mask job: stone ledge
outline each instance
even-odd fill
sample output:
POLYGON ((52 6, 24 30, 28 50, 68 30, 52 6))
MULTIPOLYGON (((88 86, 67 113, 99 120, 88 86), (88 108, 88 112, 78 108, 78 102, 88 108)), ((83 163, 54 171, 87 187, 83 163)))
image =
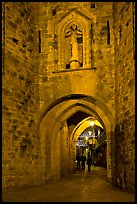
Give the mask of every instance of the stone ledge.
POLYGON ((56 73, 67 72, 78 71, 91 70, 96 70, 96 67, 92 67, 90 68, 82 68, 74 69, 70 69, 62 70, 54 71, 51 73, 56 73))

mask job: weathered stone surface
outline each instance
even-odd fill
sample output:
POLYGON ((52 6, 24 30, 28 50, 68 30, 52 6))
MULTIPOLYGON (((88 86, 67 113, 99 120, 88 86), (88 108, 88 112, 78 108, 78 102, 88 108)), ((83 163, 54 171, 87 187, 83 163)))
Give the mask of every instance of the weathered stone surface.
MULTIPOLYGON (((15 186, 22 186, 18 179, 19 177, 21 164, 16 165, 16 161, 21 159, 18 153, 21 149, 20 143, 22 140, 21 138, 26 134, 29 139, 25 143, 23 139, 23 144, 27 144, 27 151, 31 154, 30 146, 33 142, 33 136, 35 132, 34 119, 35 117, 34 112, 34 108, 32 104, 35 99, 33 94, 34 84, 34 69, 32 68, 33 62, 33 56, 27 55, 27 51, 26 48, 28 48, 28 52, 32 53, 33 44, 34 40, 33 33, 34 29, 33 12, 33 6, 29 3, 25 2, 19 3, 13 3, 7 2, 5 7, 6 11, 6 16, 5 21, 6 25, 5 38, 6 36, 5 55, 5 75, 3 75, 3 112, 3 123, 2 127, 4 144, 3 142, 3 149, 5 150, 5 154, 3 156, 3 168, 6 168, 7 163, 5 163, 7 156, 12 160, 12 165, 8 162, 9 167, 6 171, 6 177, 3 178, 3 188, 11 188, 15 186), (6 152, 7 146, 7 134, 10 139, 8 141, 9 145, 13 148, 13 151, 7 150, 6 152), (29 133, 25 132, 25 131, 29 125, 29 133), (25 61, 25 57, 29 58, 29 60, 25 61), (14 149, 16 150, 14 153, 14 149), (7 123, 4 122, 7 121, 7 123)), ((26 173, 22 172, 22 179, 24 184, 28 182, 24 177, 26 173)), ((35 172, 29 172, 25 166, 25 162, 24 166, 26 169, 27 175, 35 174, 35 172)), ((31 165, 29 169, 32 169, 31 165)))
MULTIPOLYGON (((131 123, 132 118, 128 119, 131 114, 133 118, 134 116, 135 110, 135 106, 133 96, 135 92, 134 70, 133 53, 133 42, 128 44, 129 43, 122 43, 118 47, 115 40, 115 51, 116 55, 115 59, 116 67, 116 104, 117 102, 116 111, 116 118, 117 124, 121 123, 122 129, 122 135, 121 133, 121 129, 120 131, 116 131, 117 136, 115 142, 119 144, 119 148, 115 148, 117 152, 116 167, 118 163, 120 167, 121 165, 122 170, 125 168, 127 168, 126 172, 127 170, 127 172, 125 176, 125 180, 120 185, 124 188, 130 189, 134 189, 134 179, 133 173, 131 177, 126 175, 130 175, 131 169, 128 168, 129 164, 127 163, 133 161, 133 154, 135 146, 132 142, 133 137, 134 139, 134 134, 135 128, 134 123, 135 122, 131 123), (130 90, 132 86, 132 92, 133 94, 131 96, 130 90), (128 65, 124 66, 126 62, 128 59, 128 65), (130 179, 132 180, 132 184, 130 183, 130 179), (124 162, 126 166, 125 167, 123 166, 124 162), (121 111, 122 108, 122 115, 120 109, 121 111), (130 78, 132 78, 131 82, 130 78), (129 72, 127 71, 130 70, 129 72)), ((119 41, 123 42, 124 39, 132 39, 136 36, 133 36, 133 24, 129 29, 129 22, 134 20, 133 19, 132 11, 133 11, 132 3, 126 3, 128 2, 124 3, 118 3, 120 4, 114 3, 114 35, 117 36, 118 34, 118 29, 121 25, 122 27, 121 37, 118 36, 119 40, 119 41)), ((124 176, 122 172, 122 171, 117 168, 117 171, 122 175, 120 176, 124 176)))
MULTIPOLYGON (((73 142, 69 134, 69 127, 67 127, 66 120, 76 111, 83 108, 101 118, 108 132, 107 139, 107 162, 109 167, 113 166, 112 175, 107 175, 116 179, 117 185, 124 189, 134 189, 135 130, 134 123, 134 93, 135 89, 134 84, 134 44, 133 27, 132 2, 119 2, 115 3, 111 2, 104 3, 98 2, 28 2, 6 2, 5 33, 3 40, 5 42, 4 51, 4 66, 2 90, 2 105, 3 157, 3 188, 11 188, 35 185, 59 178, 62 175, 66 175, 74 169, 75 160, 74 156, 75 150, 73 142), (64 34, 70 26, 73 21, 82 29, 83 35, 83 40, 79 39, 79 48, 81 67, 77 69, 68 67, 69 58, 71 47, 64 34), (108 33, 111 35, 108 44, 108 33), (114 135, 114 127, 117 128, 114 135)), ((111 172, 111 168, 107 171, 111 172)))

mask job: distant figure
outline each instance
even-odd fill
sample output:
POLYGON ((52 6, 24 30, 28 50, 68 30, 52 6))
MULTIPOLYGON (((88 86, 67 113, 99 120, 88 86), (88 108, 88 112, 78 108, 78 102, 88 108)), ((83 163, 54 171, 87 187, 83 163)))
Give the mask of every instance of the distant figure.
POLYGON ((80 166, 81 156, 79 155, 76 156, 77 164, 77 169, 80 169, 80 166))
POLYGON ((82 169, 84 172, 85 169, 85 165, 86 157, 83 153, 81 158, 82 164, 82 169))
POLYGON ((98 165, 101 166, 102 166, 102 155, 101 151, 98 155, 98 165))
POLYGON ((91 167, 92 163, 92 159, 90 153, 88 153, 87 163, 88 167, 88 172, 90 172, 91 167))

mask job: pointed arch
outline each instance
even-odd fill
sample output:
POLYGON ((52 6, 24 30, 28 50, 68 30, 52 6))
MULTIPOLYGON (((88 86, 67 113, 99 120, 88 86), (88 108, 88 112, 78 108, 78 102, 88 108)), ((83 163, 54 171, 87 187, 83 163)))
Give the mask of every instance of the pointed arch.
POLYGON ((90 47, 88 46, 92 46, 90 44, 90 27, 92 20, 88 18, 85 17, 85 14, 84 16, 79 12, 75 11, 77 10, 73 10, 70 12, 68 12, 68 14, 62 17, 61 20, 57 21, 55 25, 55 33, 58 39, 58 50, 56 50, 57 64, 55 64, 55 70, 62 70, 66 68, 65 59, 64 55, 65 49, 67 49, 65 45, 66 45, 64 35, 65 28, 70 24, 73 23, 79 24, 83 31, 83 44, 82 51, 83 55, 82 58, 83 68, 89 68, 91 64, 90 59, 90 47))
MULTIPOLYGON (((71 94, 73 95, 68 95, 60 98, 53 102, 50 106, 46 108, 41 118, 40 127, 40 135, 42 147, 41 148, 42 152, 46 152, 47 150, 50 157, 45 155, 47 155, 48 154, 44 153, 45 161, 48 162, 48 166, 49 166, 47 174, 52 174, 52 172, 56 173, 55 171, 55 167, 53 162, 56 158, 56 154, 54 150, 56 150, 56 145, 64 133, 60 133, 63 129, 67 132, 67 126, 65 125, 68 118, 72 116, 75 112, 81 110, 95 116, 103 126, 104 128, 107 140, 107 172, 108 180, 112 181, 112 176, 114 168, 114 155, 112 151, 112 143, 114 139, 114 134, 113 136, 114 130, 114 118, 111 112, 106 105, 97 99, 93 97, 87 95, 79 94, 71 94)), ((73 148, 75 145, 75 141, 71 138, 69 136, 69 141, 73 148)), ((64 135, 67 139, 69 133, 65 132, 68 134, 64 135)), ((64 141, 64 138, 63 140, 60 141, 64 141)), ((72 156, 72 151, 71 154, 72 156)))

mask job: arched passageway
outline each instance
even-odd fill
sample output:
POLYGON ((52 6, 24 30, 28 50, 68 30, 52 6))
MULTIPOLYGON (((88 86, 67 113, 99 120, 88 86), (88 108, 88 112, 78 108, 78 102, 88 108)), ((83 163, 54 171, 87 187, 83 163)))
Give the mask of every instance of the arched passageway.
MULTIPOLYGON (((72 139, 75 143, 76 151, 75 149, 76 159, 76 163, 77 169, 80 169, 81 167, 81 157, 83 153, 85 154, 86 158, 86 160, 88 159, 88 155, 90 155, 91 159, 91 164, 97 166, 107 167, 107 142, 104 129, 102 125, 100 124, 98 120, 97 120, 93 117, 89 116, 81 121, 73 130, 70 137, 72 137, 72 139)), ((87 165, 88 161, 86 161, 86 162, 87 165)))
POLYGON ((3 92, 2 102, 2 189, 11 189, 45 184, 47 180, 56 179, 73 172, 74 167, 75 149, 75 138, 77 138, 78 130, 75 135, 70 135, 77 124, 72 122, 70 126, 68 122, 77 114, 80 121, 85 119, 80 116, 85 112, 85 118, 91 116, 100 122, 104 129, 107 143, 107 176, 108 180, 114 180, 116 185, 125 190, 130 190, 134 191, 135 187, 135 105, 134 101, 135 85, 135 45, 135 2, 122 2, 118 3, 110 2, 106 4, 99 2, 59 2, 47 3, 37 2, 35 5, 30 2, 19 2, 15 4, 11 2, 2 2, 2 30, 3 34, 2 43, 3 58, 2 71, 2 94, 3 92))
POLYGON ((75 125, 70 127, 69 128, 67 124, 67 120, 72 116, 79 111, 86 113, 91 116, 97 119, 104 128, 107 141, 107 177, 108 181, 112 181, 115 174, 114 170, 115 170, 115 159, 113 150, 114 146, 113 131, 114 133, 114 119, 112 114, 105 104, 102 103, 98 100, 90 96, 80 94, 74 95, 65 96, 55 101, 55 102, 45 109, 45 111, 42 116, 40 122, 40 128, 41 150, 42 156, 45 163, 45 170, 44 174, 46 180, 54 179, 58 179, 62 176, 72 173, 75 168, 75 153, 76 149, 75 145, 76 135, 71 134, 74 129, 75 125), (113 144, 113 149, 112 148, 112 142, 113 144))

